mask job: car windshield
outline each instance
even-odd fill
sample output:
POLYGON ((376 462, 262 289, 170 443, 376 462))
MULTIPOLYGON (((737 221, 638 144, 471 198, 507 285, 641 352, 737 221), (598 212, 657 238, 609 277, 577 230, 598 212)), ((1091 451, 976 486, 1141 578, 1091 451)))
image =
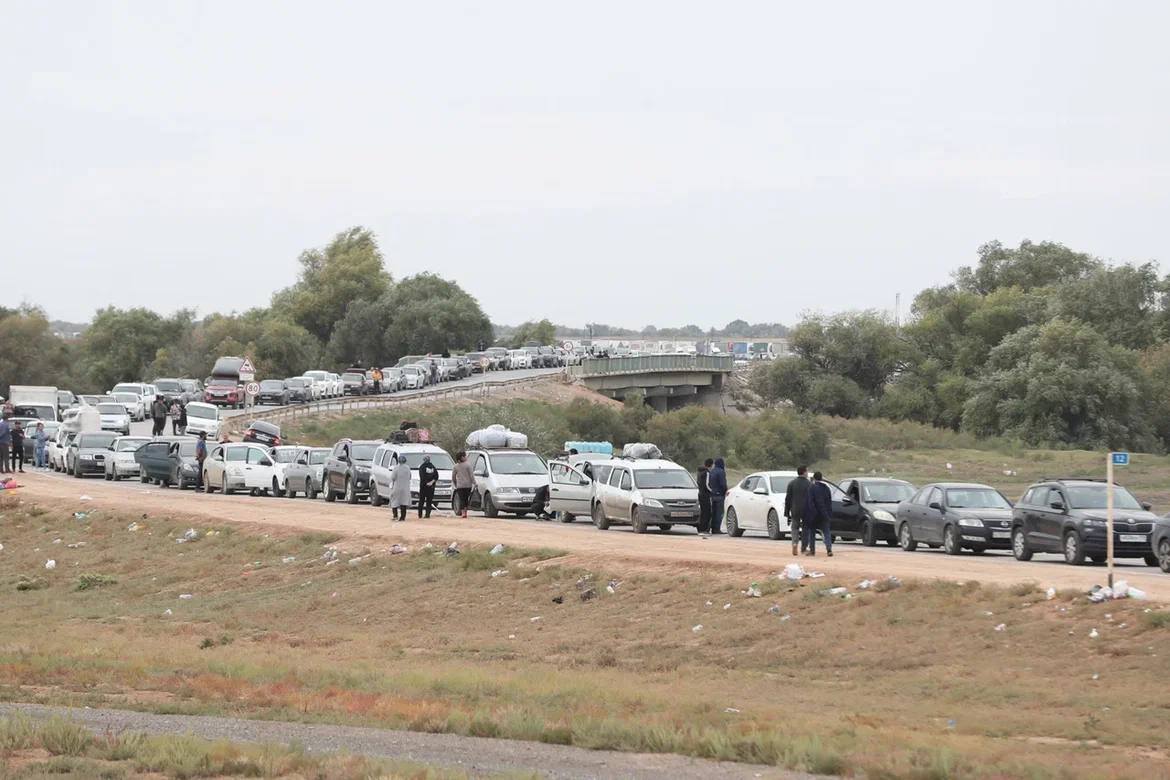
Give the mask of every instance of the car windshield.
POLYGON ((78 446, 81 448, 108 448, 116 437, 115 433, 87 433, 78 435, 78 446))
POLYGON ((293 463, 301 451, 295 448, 279 448, 273 450, 271 454, 274 460, 279 463, 293 463))
POLYGON ((402 369, 394 368, 384 369, 384 377, 391 378, 403 375, 402 369))
POLYGON ((261 390, 283 390, 284 386, 284 382, 280 380, 263 380, 260 384, 261 390))
POLYGON ((643 489, 696 489, 696 484, 689 472, 681 469, 656 469, 654 470, 634 470, 634 482, 637 487, 643 489))
POLYGON ((515 453, 494 453, 489 456, 492 469, 496 474, 513 475, 539 475, 547 473, 547 467, 542 459, 534 453, 517 452, 515 453))
POLYGON ((111 392, 115 393, 122 392, 134 393, 136 395, 140 395, 142 391, 142 386, 137 384, 122 383, 114 386, 111 392))
POLYGON ((374 453, 378 445, 371 443, 356 443, 351 446, 351 459, 359 461, 372 461, 374 453))
POLYGON ((116 393, 114 396, 115 400, 121 403, 137 403, 140 397, 135 394, 129 393, 116 393))
POLYGON ((988 488, 947 489, 947 505, 954 509, 1011 509, 1011 505, 998 491, 988 488))
POLYGON ((216 387, 221 387, 226 386, 235 388, 238 383, 236 379, 229 377, 213 377, 209 386, 216 387))
POLYGON ((769 478, 770 489, 772 493, 786 493, 788 485, 792 481, 793 477, 785 476, 773 476, 769 478))
MULTIPOLYGON (((1092 486, 1073 486, 1066 488, 1068 494, 1071 507, 1077 509, 1107 509, 1107 493, 1105 485, 1094 485, 1092 486)), ((1140 510, 1144 509, 1128 490, 1122 487, 1114 486, 1113 491, 1113 499, 1115 508, 1125 510, 1140 510)))
POLYGON ((97 405, 98 413, 108 415, 125 415, 126 413, 125 409, 121 404, 113 403, 101 403, 97 405))
POLYGON ((297 388, 303 388, 307 386, 306 380, 300 378, 288 379, 285 384, 290 387, 297 388))
POLYGON ((188 417, 193 417, 205 419, 215 419, 219 416, 217 408, 208 406, 202 406, 194 404, 189 404, 186 408, 188 417))
POLYGON ((315 450, 310 452, 309 459, 309 463, 312 465, 320 465, 324 464, 330 454, 330 450, 315 450))
POLYGON ((18 405, 14 407, 15 416, 33 418, 45 420, 53 420, 55 416, 56 407, 48 405, 18 405))
POLYGON ((178 453, 181 457, 194 457, 197 443, 195 439, 190 439, 179 442, 178 453))
POLYGON ((914 489, 908 483, 884 482, 882 483, 862 483, 864 500, 869 503, 898 503, 911 497, 914 493, 914 489))
POLYGON ((364 377, 364 375, 355 373, 350 373, 346 372, 348 373, 343 373, 341 377, 343 381, 360 382, 364 377))
POLYGON ((421 466, 424 456, 429 456, 433 465, 440 470, 453 470, 454 464, 450 456, 444 452, 433 453, 411 452, 399 453, 400 459, 403 459, 412 470, 416 470, 421 466))
POLYGON ((134 451, 151 439, 144 438, 135 438, 131 439, 127 438, 122 438, 116 444, 116 451, 121 452, 134 451))
POLYGON ((183 388, 179 382, 175 380, 156 380, 155 387, 158 391, 173 392, 181 392, 183 388))

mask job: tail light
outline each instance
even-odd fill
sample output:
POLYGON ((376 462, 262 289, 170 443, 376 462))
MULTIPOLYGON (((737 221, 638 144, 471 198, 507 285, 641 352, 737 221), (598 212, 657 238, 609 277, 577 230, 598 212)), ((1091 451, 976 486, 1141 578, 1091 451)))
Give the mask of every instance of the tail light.
POLYGON ((273 436, 273 445, 271 446, 280 446, 281 444, 281 439, 279 436, 275 436, 274 438, 273 436))

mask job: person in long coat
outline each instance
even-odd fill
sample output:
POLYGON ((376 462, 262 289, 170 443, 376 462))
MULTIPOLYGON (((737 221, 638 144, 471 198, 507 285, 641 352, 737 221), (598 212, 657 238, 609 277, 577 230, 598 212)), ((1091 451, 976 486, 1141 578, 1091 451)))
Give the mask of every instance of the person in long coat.
POLYGON ((389 500, 394 518, 399 521, 405 521, 407 510, 411 502, 411 481, 412 471, 403 458, 401 461, 396 458, 396 462, 392 469, 391 476, 391 487, 389 500))

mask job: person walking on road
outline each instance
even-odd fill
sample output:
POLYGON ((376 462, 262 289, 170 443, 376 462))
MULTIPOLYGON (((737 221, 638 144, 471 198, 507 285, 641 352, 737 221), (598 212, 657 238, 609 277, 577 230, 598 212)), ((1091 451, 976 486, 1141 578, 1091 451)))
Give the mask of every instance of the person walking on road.
POLYGON ((381 370, 377 368, 374 368, 371 373, 374 387, 374 394, 378 395, 382 393, 382 388, 383 374, 381 370))
POLYGON ((798 555, 798 543, 800 552, 804 552, 807 548, 802 535, 802 526, 805 516, 804 512, 808 494, 811 484, 807 477, 807 466, 798 466, 797 471, 797 477, 788 483, 785 498, 784 515, 789 521, 792 544, 792 555, 798 555))
POLYGON ((167 416, 167 408, 162 396, 156 395, 151 404, 151 413, 153 424, 153 431, 152 435, 156 437, 163 435, 165 428, 165 423, 167 416))
POLYGON ((725 498, 728 491, 726 477, 724 458, 715 458, 713 467, 708 471, 708 486, 710 494, 711 512, 711 534, 716 535, 722 534, 722 526, 725 498))
POLYGON ((48 437, 44 429, 43 423, 38 422, 32 435, 34 443, 34 466, 43 469, 47 467, 47 447, 48 437))
POLYGON ((822 472, 814 472, 812 484, 809 488, 804 516, 803 529, 804 544, 806 548, 805 555, 815 556, 815 546, 816 532, 820 529, 828 557, 833 557, 832 546, 831 521, 832 512, 830 491, 823 479, 822 472))
POLYGON ((25 433, 20 421, 13 421, 11 432, 11 471, 17 471, 24 472, 24 443, 25 433))
POLYGON ((0 473, 10 473, 9 456, 9 452, 12 442, 12 428, 6 412, 0 419, 0 473))
POLYGON ((454 511, 457 516, 466 518, 471 493, 475 483, 471 465, 467 460, 466 451, 460 451, 456 456, 457 461, 452 471, 453 483, 455 494, 454 511))
POLYGON ((186 405, 185 403, 180 403, 180 408, 178 424, 178 431, 179 435, 185 435, 188 423, 186 405))
POLYGON ((424 455, 419 468, 419 493, 418 518, 429 518, 434 505, 435 488, 439 477, 438 469, 432 464, 430 455, 424 455))
POLYGON ((168 410, 171 421, 172 435, 175 436, 179 435, 179 422, 180 420, 182 407, 178 399, 173 399, 168 410))
POLYGON ((204 462, 207 456, 207 437, 205 431, 200 431, 196 445, 195 452, 195 457, 197 465, 197 472, 196 489, 203 488, 203 480, 204 462))
POLYGON ((715 462, 709 458, 697 469, 696 480, 698 487, 698 498, 700 514, 698 533, 702 535, 708 534, 711 529, 711 495, 708 484, 709 471, 715 462))
POLYGON ((391 477, 390 503, 394 519, 398 521, 405 521, 411 498, 410 494, 411 470, 404 459, 399 459, 394 455, 391 477))

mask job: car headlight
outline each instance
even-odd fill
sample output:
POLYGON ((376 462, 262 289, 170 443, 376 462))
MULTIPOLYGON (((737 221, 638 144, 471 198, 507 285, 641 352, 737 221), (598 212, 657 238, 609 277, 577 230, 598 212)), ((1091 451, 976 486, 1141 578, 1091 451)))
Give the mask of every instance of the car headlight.
POLYGON ((181 469, 185 472, 190 473, 197 473, 197 469, 196 465, 192 464, 183 464, 181 469))
POLYGON ((982 520, 978 518, 960 517, 959 520, 959 525, 969 527, 983 527, 984 525, 982 520))
POLYGON ((84 453, 79 456, 83 460, 94 460, 94 455, 92 454, 84 453))
POLYGON ((644 506, 652 508, 662 508, 663 506, 660 500, 651 498, 647 498, 644 502, 644 506))
POLYGON ((1083 523, 1087 526, 1097 528, 1103 528, 1107 526, 1107 521, 1101 519, 1093 518, 1086 518, 1083 523))
POLYGON ((520 490, 517 488, 512 488, 505 487, 497 489, 496 494, 519 494, 520 490))
POLYGON ((895 516, 886 510, 875 510, 873 514, 874 519, 882 522, 891 523, 895 523, 895 516))

